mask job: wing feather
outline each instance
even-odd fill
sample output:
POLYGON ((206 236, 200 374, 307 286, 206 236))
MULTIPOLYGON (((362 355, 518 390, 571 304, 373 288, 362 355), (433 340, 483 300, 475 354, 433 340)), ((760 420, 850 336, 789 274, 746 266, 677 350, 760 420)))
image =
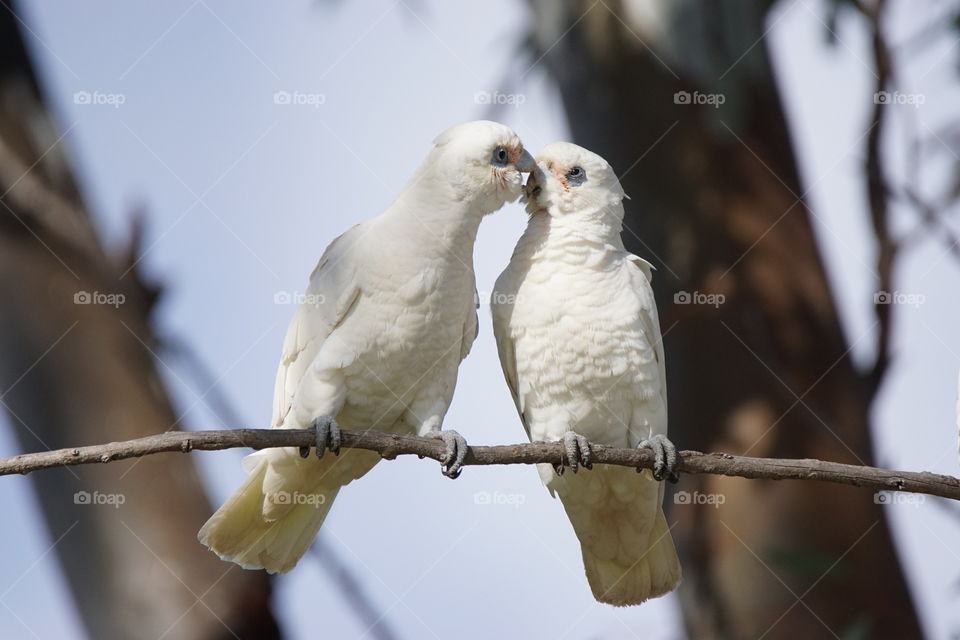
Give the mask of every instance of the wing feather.
POLYGON ((327 247, 312 273, 304 300, 297 309, 286 333, 275 383, 272 426, 281 426, 289 413, 294 395, 302 378, 327 338, 349 313, 356 304, 362 293, 358 278, 347 256, 360 233, 358 224, 338 237, 327 247))
MULTIPOLYGON (((667 407, 667 397, 664 348, 656 303, 651 285, 653 266, 647 261, 637 256, 629 254, 628 259, 630 265, 632 289, 640 296, 641 309, 639 320, 644 333, 649 339, 658 363, 660 382, 660 390, 663 406, 667 407)), ((663 425, 663 433, 666 433, 666 425, 663 425)))
POLYGON ((461 346, 460 361, 462 362, 470 352, 473 344, 479 334, 478 318, 479 300, 479 296, 476 290, 474 292, 474 308, 468 312, 464 325, 461 346))
POLYGON ((524 411, 523 400, 519 394, 519 386, 515 347, 511 334, 511 325, 510 321, 513 310, 513 296, 505 294, 507 287, 503 286, 510 278, 510 271, 505 271, 498 280, 495 286, 491 304, 494 332, 499 358, 504 376, 522 423, 529 436, 530 431, 524 411))

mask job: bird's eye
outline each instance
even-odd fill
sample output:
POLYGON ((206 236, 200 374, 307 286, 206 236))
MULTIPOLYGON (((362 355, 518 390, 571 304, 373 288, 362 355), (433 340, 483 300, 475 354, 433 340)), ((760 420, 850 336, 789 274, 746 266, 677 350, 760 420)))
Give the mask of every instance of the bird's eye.
POLYGON ((506 148, 503 146, 498 146, 494 149, 491 160, 491 163, 497 166, 507 166, 509 159, 509 155, 506 148))
POLYGON ((578 166, 575 166, 569 169, 565 175, 568 183, 573 186, 578 186, 586 181, 586 173, 582 167, 578 166))

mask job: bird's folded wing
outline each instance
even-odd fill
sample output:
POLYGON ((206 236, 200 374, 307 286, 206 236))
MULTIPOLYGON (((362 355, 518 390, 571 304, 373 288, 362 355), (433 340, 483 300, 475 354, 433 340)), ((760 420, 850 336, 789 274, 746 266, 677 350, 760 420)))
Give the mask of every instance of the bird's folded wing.
POLYGON ((632 289, 639 296, 640 308, 639 321, 644 333, 650 342, 658 363, 660 383, 660 390, 663 406, 667 407, 667 398, 664 349, 656 303, 651 284, 653 266, 647 261, 637 256, 630 254, 628 259, 630 269, 632 289))
POLYGON ((514 343, 510 335, 510 317, 512 309, 512 304, 502 303, 496 303, 491 306, 493 318, 494 333, 500 362, 507 383, 522 423, 529 436, 530 430, 524 412, 523 398, 519 395, 519 384, 514 343))
POLYGON ((479 294, 475 289, 474 294, 474 308, 468 311, 463 330, 460 357, 461 363, 470 352, 473 343, 479 335, 478 316, 477 310, 479 309, 479 294))
POLYGON ((277 427, 282 425, 292 405, 292 400, 301 380, 326 339, 350 312, 362 294, 359 270, 355 268, 355 245, 362 233, 361 225, 357 225, 338 237, 327 247, 311 275, 307 291, 288 328, 282 349, 282 353, 275 384, 272 426, 277 427))

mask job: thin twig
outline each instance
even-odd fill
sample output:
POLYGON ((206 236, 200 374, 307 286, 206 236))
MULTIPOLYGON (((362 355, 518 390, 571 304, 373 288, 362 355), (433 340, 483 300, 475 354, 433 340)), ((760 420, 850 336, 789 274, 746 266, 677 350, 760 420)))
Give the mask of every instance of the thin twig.
MULTIPOLYGON (((890 229, 888 192, 881 145, 890 106, 885 98, 893 76, 893 62, 891 53, 883 32, 882 24, 887 0, 876 0, 868 6, 858 1, 858 5, 868 20, 872 34, 872 47, 876 81, 875 85, 874 102, 871 118, 872 126, 867 137, 866 150, 866 178, 870 217, 877 244, 877 270, 880 292, 892 292, 893 270, 899 247, 893 237, 890 229)), ((869 393, 873 396, 877 393, 890 363, 893 313, 893 304, 874 304, 879 327, 877 338, 875 362, 867 377, 869 393)))
MULTIPOLYGON (((960 478, 926 472, 908 472, 806 459, 776 459, 743 457, 726 454, 683 451, 678 468, 680 472, 694 474, 706 473, 755 479, 793 480, 817 480, 882 490, 922 493, 960 500, 960 478)), ((0 460, 0 475, 20 474, 68 465, 102 463, 165 452, 182 452, 249 447, 254 449, 311 446, 316 437, 312 430, 262 429, 239 429, 235 430, 186 432, 174 431, 122 442, 20 455, 0 460)), ((439 439, 368 431, 343 430, 342 447, 375 451, 387 460, 402 455, 417 455, 439 461, 445 453, 445 445, 439 439)), ((561 443, 525 443, 527 444, 470 447, 465 460, 466 465, 531 464, 539 463, 562 464, 564 455, 561 443)), ((649 450, 620 448, 594 444, 591 461, 597 463, 652 469, 654 458, 649 450)))
POLYGON ((912 189, 904 188, 901 197, 917 211, 921 218, 921 225, 913 234, 906 236, 902 242, 906 244, 928 237, 931 231, 939 233, 947 251, 955 258, 960 259, 960 238, 953 232, 940 212, 949 205, 938 206, 924 201, 920 195, 912 189))

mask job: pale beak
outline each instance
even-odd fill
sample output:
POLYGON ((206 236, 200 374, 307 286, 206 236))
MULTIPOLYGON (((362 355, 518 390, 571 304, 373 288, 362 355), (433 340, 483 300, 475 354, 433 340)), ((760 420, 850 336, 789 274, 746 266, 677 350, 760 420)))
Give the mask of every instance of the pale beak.
POLYGON ((539 184, 538 175, 543 175, 542 171, 539 167, 535 167, 530 173, 524 186, 524 192, 528 198, 536 199, 543 189, 539 184))
POLYGON ((515 165, 518 171, 523 172, 531 172, 536 169, 536 165, 532 156, 527 150, 523 150, 515 165))

